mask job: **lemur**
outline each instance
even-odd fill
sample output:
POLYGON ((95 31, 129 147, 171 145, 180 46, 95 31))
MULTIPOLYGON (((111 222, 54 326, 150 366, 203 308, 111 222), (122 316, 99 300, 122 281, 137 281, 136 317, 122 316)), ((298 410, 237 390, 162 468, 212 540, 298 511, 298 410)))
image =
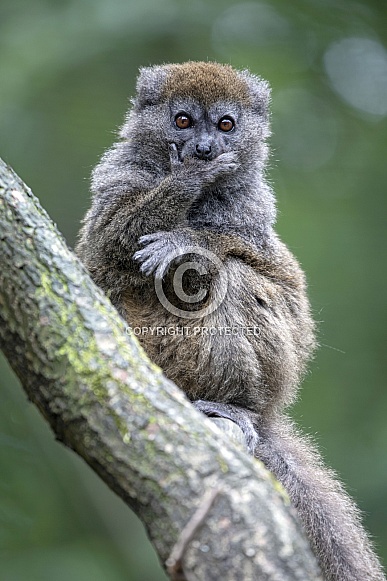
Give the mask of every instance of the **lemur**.
POLYGON ((266 81, 245 70, 239 72, 230 66, 209 62, 189 62, 182 64, 169 64, 141 69, 135 97, 116 144, 106 152, 92 174, 93 201, 81 228, 77 252, 96 282, 106 293, 131 328, 184 328, 184 333, 142 333, 138 337, 148 354, 206 415, 230 418, 242 428, 251 452, 265 464, 283 485, 298 512, 327 581, 382 581, 385 577, 360 522, 358 511, 332 472, 323 466, 320 456, 310 441, 297 431, 285 411, 294 400, 306 365, 315 347, 314 326, 306 293, 305 277, 296 259, 279 239, 273 228, 276 216, 274 195, 265 175, 268 153, 270 87, 266 81))

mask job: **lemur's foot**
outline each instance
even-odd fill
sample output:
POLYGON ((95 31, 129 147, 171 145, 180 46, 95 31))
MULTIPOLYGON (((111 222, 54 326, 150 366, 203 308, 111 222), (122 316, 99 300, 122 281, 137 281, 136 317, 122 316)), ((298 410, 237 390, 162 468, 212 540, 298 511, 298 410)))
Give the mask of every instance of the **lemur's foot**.
POLYGON ((202 400, 193 401, 193 405, 200 411, 209 417, 213 417, 224 418, 232 421, 238 425, 244 434, 247 448, 250 454, 254 455, 256 447, 258 443, 259 437, 250 416, 250 412, 243 408, 230 404, 221 403, 202 400))

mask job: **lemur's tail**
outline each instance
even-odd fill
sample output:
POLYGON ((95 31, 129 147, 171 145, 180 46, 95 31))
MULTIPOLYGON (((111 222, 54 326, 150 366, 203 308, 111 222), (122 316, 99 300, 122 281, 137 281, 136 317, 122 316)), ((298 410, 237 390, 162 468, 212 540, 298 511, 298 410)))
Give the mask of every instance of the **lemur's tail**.
POLYGON ((287 418, 269 426, 257 426, 258 438, 255 454, 277 478, 281 482, 297 510, 327 580, 332 581, 385 581, 385 577, 368 537, 362 526, 358 509, 344 490, 333 471, 324 466, 319 453, 309 439, 299 433, 287 418))

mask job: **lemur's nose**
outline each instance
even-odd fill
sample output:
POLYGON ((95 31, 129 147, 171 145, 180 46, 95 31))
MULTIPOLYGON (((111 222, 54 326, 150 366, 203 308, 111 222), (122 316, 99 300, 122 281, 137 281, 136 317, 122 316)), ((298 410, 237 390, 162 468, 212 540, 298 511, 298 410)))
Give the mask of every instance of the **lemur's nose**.
POLYGON ((196 154, 199 158, 204 159, 208 159, 211 155, 211 151, 212 151, 211 147, 212 146, 207 143, 200 143, 196 144, 196 154))

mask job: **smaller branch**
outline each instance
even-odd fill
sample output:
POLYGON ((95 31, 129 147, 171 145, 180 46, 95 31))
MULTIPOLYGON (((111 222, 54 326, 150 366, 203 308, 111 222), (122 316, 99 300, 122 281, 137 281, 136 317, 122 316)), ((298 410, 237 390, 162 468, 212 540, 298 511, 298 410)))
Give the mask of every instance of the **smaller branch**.
POLYGON ((192 540, 199 529, 204 523, 207 516, 216 498, 220 494, 220 489, 211 489, 206 494, 201 504, 182 531, 177 542, 173 548, 170 556, 166 562, 167 571, 173 581, 190 581, 189 577, 186 577, 183 565, 183 559, 189 544, 192 540))

